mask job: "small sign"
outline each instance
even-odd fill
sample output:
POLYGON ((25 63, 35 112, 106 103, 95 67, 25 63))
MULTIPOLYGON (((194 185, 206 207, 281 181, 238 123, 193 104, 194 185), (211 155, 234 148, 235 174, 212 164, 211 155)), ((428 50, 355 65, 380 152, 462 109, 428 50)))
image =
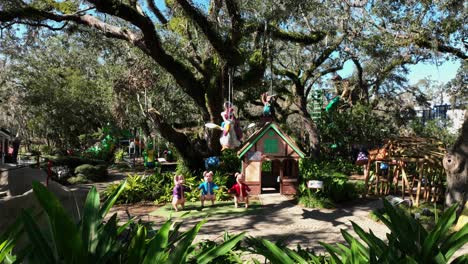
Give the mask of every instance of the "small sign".
POLYGON ((309 182, 308 180, 308 188, 318 189, 322 189, 323 187, 323 181, 314 180, 310 180, 309 182))

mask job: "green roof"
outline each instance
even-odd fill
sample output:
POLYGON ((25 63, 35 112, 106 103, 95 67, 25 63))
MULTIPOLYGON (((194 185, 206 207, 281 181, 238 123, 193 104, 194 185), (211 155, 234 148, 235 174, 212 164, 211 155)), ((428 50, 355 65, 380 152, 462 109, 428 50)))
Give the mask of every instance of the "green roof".
POLYGON ((276 124, 272 123, 266 123, 263 128, 260 129, 250 136, 246 141, 241 147, 238 153, 239 158, 240 158, 244 155, 262 138, 265 133, 271 129, 277 133, 302 159, 303 157, 304 159, 305 155, 294 142, 291 138, 284 133, 276 124))

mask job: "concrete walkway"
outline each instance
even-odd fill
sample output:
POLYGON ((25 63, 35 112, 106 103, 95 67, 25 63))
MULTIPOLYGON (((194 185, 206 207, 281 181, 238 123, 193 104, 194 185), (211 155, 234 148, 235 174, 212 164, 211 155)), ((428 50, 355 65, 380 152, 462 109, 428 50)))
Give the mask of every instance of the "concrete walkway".
MULTIPOLYGON (((272 241, 276 241, 279 239, 286 239, 285 242, 294 247, 298 244, 302 247, 309 247, 319 252, 323 252, 323 247, 317 243, 320 241, 328 243, 345 242, 340 231, 342 228, 352 233, 352 228, 351 221, 356 222, 365 230, 371 229, 378 237, 383 238, 388 231, 387 227, 370 219, 369 214, 372 210, 380 206, 381 201, 363 201, 345 208, 339 208, 331 210, 323 209, 310 209, 301 207, 294 204, 285 197, 278 194, 268 194, 259 196, 259 198, 265 208, 261 210, 256 214, 239 217, 238 216, 228 217, 224 216, 220 218, 211 219, 201 228, 199 239, 205 239, 214 240, 222 238, 225 231, 232 233, 237 233, 245 231, 251 236, 267 238, 272 241)), ((192 226, 201 219, 191 219, 184 222, 184 225, 192 226)))
MULTIPOLYGON (((355 222, 365 230, 371 229, 378 237, 385 239, 385 234, 390 231, 385 225, 374 221, 368 217, 372 210, 381 206, 381 200, 362 200, 334 209, 314 209, 304 208, 295 204, 286 197, 278 194, 265 194, 258 197, 263 206, 259 209, 249 209, 258 211, 244 215, 235 214, 229 215, 224 214, 211 216, 201 229, 196 240, 213 240, 221 241, 225 231, 234 234, 246 231, 248 236, 260 237, 275 241, 282 239, 292 248, 299 244, 303 248, 307 247, 313 249, 317 252, 324 252, 323 247, 317 242, 336 243, 345 243, 340 230, 345 229, 353 234, 351 221, 355 222)), ((125 221, 128 217, 127 212, 132 216, 143 221, 153 222, 156 228, 166 221, 163 217, 151 216, 150 213, 159 207, 149 204, 137 204, 135 205, 125 205, 117 206, 110 211, 112 215, 115 211, 121 220, 125 221)), ((204 218, 198 217, 189 217, 183 219, 182 230, 188 230, 204 218)))

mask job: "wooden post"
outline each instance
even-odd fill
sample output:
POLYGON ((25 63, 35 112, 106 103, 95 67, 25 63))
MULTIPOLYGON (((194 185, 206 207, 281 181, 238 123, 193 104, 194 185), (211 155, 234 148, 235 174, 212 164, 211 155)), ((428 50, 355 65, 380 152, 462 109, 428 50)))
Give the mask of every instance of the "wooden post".
POLYGON ((419 171, 418 182, 417 186, 416 199, 415 204, 417 208, 419 205, 421 187, 423 174, 423 167, 424 167, 423 163, 419 162, 418 163, 419 171))
POLYGON ((279 170, 280 174, 279 176, 280 178, 280 194, 283 194, 283 184, 284 168, 284 164, 283 160, 280 160, 280 172, 279 170))
POLYGON ((365 184, 365 192, 363 196, 364 199, 367 194, 368 194, 369 190, 369 182, 370 168, 371 160, 369 159, 367 164, 366 164, 364 168, 365 184))
POLYGON ((378 190, 379 182, 379 177, 378 162, 375 162, 375 178, 376 176, 375 181, 376 179, 375 188, 375 192, 374 190, 375 195, 378 195, 379 193, 379 188, 378 190))
POLYGON ((414 202, 414 198, 412 194, 411 185, 409 183, 405 169, 403 163, 401 168, 402 172, 402 195, 404 200, 405 189, 404 185, 406 184, 408 186, 409 190, 409 195, 412 202, 414 202))

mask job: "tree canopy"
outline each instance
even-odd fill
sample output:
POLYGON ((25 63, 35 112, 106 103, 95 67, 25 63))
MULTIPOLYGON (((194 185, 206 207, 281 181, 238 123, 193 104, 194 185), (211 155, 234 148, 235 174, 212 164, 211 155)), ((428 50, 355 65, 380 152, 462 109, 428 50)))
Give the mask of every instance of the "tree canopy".
POLYGON ((71 118, 66 120, 56 119, 54 133, 73 136, 83 130, 92 129, 111 117, 117 122, 142 126, 150 132, 154 129, 174 146, 190 164, 201 164, 201 158, 219 152, 218 132, 202 130, 203 122, 221 122, 222 101, 227 100, 230 78, 234 89, 233 101, 242 120, 254 120, 259 117, 260 94, 270 90, 278 95, 278 121, 284 123, 294 117, 301 122, 306 133, 295 131, 310 153, 317 153, 320 147, 319 131, 308 110, 313 90, 333 87, 332 94, 340 95, 350 109, 357 104, 365 104, 374 109, 393 101, 391 97, 411 90, 406 79, 407 65, 420 62, 449 59, 466 61, 464 14, 462 1, 313 1, 301 2, 289 0, 254 1, 218 0, 195 2, 184 0, 168 0, 163 3, 152 0, 67 0, 63 1, 45 0, 1 0, 0 5, 0 25, 3 37, 0 59, 5 60, 4 67, 19 74, 20 78, 9 78, 9 83, 16 94, 20 86, 28 90, 26 98, 33 99, 37 106, 29 121, 41 118, 37 113, 60 114, 52 109, 66 109, 71 118), (349 78, 331 83, 330 78, 348 61, 354 62, 354 74, 349 78), (89 110, 99 114, 88 120, 89 110), (40 77, 34 75, 39 73, 34 65, 41 65, 40 77), (72 125, 66 125, 69 120, 77 121, 72 125), (53 92, 55 99, 47 98, 53 92), (21 63, 9 63, 15 59, 21 63))

